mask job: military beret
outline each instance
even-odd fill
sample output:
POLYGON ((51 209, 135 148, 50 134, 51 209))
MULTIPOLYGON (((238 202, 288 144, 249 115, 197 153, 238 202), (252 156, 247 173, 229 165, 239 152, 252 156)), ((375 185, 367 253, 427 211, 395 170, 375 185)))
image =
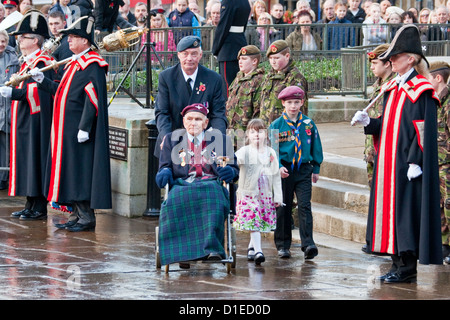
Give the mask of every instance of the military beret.
POLYGON ((237 59, 238 57, 238 60, 240 56, 245 56, 256 55, 261 53, 259 49, 259 48, 254 45, 248 45, 243 47, 242 47, 238 53, 237 59))
POLYGON ((181 113, 182 116, 184 117, 185 114, 191 112, 198 112, 204 114, 206 117, 209 111, 203 104, 199 103, 195 103, 190 105, 189 105, 184 108, 181 113))
POLYGON ((268 57, 273 54, 276 54, 288 48, 288 43, 284 40, 277 40, 270 44, 270 45, 266 53, 267 58, 268 57))
POLYGON ((187 49, 200 47, 201 43, 201 41, 200 37, 196 36, 186 36, 179 41, 177 45, 177 52, 181 52, 187 49))
POLYGON ((442 61, 437 61, 430 63, 429 72, 434 72, 450 68, 450 64, 446 62, 442 61))
POLYGON ((372 51, 367 53, 369 61, 370 62, 375 59, 376 59, 382 54, 389 48, 389 44, 383 44, 378 46, 372 51))
POLYGON ((280 92, 278 96, 278 99, 283 100, 298 99, 302 100, 305 96, 305 92, 299 87, 295 86, 290 86, 288 87, 287 87, 280 92))

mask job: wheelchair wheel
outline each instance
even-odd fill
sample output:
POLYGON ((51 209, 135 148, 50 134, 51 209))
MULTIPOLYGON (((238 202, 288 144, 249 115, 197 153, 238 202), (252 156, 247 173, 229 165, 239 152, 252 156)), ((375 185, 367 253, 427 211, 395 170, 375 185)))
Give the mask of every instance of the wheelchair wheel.
POLYGON ((156 268, 159 269, 161 268, 161 264, 159 252, 159 226, 155 227, 155 260, 156 268))

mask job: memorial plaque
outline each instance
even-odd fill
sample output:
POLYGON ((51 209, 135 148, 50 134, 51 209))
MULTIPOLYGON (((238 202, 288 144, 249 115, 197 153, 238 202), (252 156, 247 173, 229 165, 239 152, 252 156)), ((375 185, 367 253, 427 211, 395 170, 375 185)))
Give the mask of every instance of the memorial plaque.
POLYGON ((128 138, 128 130, 120 128, 113 127, 109 126, 109 139, 110 153, 110 157, 116 159, 120 160, 127 161, 128 138))

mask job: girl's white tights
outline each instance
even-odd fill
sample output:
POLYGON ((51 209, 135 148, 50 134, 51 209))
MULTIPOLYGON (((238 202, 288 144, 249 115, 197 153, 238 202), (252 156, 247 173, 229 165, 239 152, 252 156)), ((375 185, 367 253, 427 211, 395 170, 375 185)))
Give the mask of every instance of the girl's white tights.
POLYGON ((249 248, 252 247, 254 248, 255 252, 255 253, 262 252, 261 241, 261 236, 260 232, 256 231, 250 233, 250 239, 249 248))

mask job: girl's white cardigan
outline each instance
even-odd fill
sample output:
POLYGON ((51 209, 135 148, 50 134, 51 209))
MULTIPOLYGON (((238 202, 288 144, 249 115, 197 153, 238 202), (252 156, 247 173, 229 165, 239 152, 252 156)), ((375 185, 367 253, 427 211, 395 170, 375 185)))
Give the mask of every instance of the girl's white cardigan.
POLYGON ((281 179, 279 168, 279 162, 275 150, 267 146, 266 147, 262 147, 263 153, 259 153, 258 149, 250 145, 246 145, 238 150, 236 153, 237 161, 240 169, 237 194, 239 199, 240 198, 245 195, 252 196, 258 195, 258 180, 262 172, 268 177, 269 185, 273 192, 272 196, 275 203, 282 203, 283 198, 282 194, 281 179))

